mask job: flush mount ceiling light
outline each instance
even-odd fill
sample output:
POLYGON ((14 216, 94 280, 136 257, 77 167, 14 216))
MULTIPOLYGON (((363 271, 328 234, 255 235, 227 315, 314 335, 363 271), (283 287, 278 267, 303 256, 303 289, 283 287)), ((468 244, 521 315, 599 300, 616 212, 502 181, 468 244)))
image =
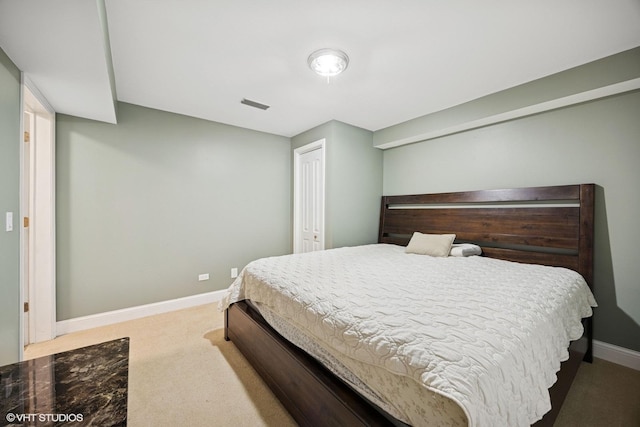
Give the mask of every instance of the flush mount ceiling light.
POLYGON ((335 49, 324 48, 326 49, 321 49, 314 52, 308 57, 308 66, 319 75, 327 77, 327 81, 331 77, 338 75, 346 69, 349 63, 349 59, 345 52, 335 49))

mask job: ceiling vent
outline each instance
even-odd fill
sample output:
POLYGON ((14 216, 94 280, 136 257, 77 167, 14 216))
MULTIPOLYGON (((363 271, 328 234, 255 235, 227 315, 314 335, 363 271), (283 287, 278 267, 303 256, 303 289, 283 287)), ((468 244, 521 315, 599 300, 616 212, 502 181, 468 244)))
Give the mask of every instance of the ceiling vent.
POLYGON ((263 110, 267 110, 271 106, 254 101, 243 98, 241 101, 241 103, 249 106, 263 110))

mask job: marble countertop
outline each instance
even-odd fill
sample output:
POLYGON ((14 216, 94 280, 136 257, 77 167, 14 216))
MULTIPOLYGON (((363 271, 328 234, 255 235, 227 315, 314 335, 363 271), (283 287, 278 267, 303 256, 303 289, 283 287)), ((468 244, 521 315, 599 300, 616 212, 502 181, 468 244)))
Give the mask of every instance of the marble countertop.
POLYGON ((123 338, 103 343, 0 367, 0 426, 57 426, 92 425, 104 427, 111 426, 126 426, 127 416, 129 338, 123 338))

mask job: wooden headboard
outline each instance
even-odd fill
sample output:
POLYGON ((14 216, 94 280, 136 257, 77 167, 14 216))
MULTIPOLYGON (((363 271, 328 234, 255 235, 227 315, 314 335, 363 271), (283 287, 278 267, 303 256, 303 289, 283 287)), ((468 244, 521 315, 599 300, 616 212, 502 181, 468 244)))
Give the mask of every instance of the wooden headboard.
POLYGON ((579 272, 591 287, 593 279, 594 184, 572 185, 412 195, 383 196, 380 216, 379 243, 407 244, 414 231, 436 234, 455 233, 457 242, 476 243, 482 247, 485 256, 519 262, 565 267, 579 272))

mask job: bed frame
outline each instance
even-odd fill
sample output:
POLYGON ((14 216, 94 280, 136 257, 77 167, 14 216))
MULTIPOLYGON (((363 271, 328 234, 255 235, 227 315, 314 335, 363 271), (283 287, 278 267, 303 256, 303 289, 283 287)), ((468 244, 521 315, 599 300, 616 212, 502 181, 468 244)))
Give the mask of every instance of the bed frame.
MULTIPOLYGON (((593 287, 593 248, 594 184, 574 185, 382 197, 378 242, 406 245, 414 231, 437 234, 456 233, 456 242, 469 242, 479 244, 483 249, 484 256, 512 261, 565 267, 578 271, 593 287)), ((225 313, 225 339, 232 341, 261 376, 297 422, 305 426, 347 425, 352 426, 405 426, 362 397, 311 357, 276 333, 252 306, 250 301, 242 301, 232 305, 225 313)), ((592 318, 584 319, 585 333, 582 338, 572 343, 569 350, 570 358, 562 364, 557 381, 550 390, 552 409, 534 426, 552 426, 581 362, 592 360, 592 318)))

